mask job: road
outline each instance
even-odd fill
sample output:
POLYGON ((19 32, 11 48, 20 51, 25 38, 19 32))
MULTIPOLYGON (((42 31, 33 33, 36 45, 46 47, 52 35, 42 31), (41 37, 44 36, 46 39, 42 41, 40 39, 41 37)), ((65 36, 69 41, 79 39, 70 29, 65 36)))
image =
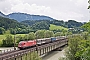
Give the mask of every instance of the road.
POLYGON ((60 57, 65 57, 65 53, 64 55, 65 51, 66 48, 65 48, 61 51, 53 51, 48 54, 41 59, 44 60, 59 60, 60 57))

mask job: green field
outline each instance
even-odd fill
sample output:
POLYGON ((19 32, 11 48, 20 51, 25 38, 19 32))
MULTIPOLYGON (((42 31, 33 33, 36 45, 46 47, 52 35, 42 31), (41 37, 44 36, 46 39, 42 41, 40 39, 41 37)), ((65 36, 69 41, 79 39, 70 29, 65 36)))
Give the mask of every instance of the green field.
POLYGON ((6 39, 5 38, 6 35, 0 35, 0 40, 6 39))
MULTIPOLYGON (((49 29, 52 30, 68 30, 68 29, 61 26, 57 26, 52 24, 51 23, 49 29)), ((1 41, 6 38, 7 35, 11 33, 8 31, 3 35, 0 35, 0 41, 1 41)), ((27 34, 16 34, 16 37, 22 35, 20 36, 25 36, 27 34)), ((15 36, 11 34, 13 37, 15 36)))
POLYGON ((57 26, 52 24, 51 23, 49 29, 52 30, 64 30, 62 29, 67 30, 68 30, 68 29, 61 26, 57 26))
MULTIPOLYGON (((5 39, 8 34, 3 34, 5 35, 0 35, 0 41, 4 39, 5 39)), ((16 34, 16 37, 22 35, 20 36, 25 36, 27 34, 16 34)), ((15 36, 11 34, 13 37, 15 36)))

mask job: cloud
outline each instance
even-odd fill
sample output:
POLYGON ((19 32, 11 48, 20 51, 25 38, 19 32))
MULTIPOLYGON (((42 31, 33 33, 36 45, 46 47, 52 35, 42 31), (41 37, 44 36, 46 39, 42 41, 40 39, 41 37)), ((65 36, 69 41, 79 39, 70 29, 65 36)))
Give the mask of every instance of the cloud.
POLYGON ((24 4, 22 3, 15 5, 11 8, 11 11, 16 12, 22 12, 32 14, 39 14, 44 15, 46 13, 50 12, 51 8, 49 7, 43 6, 39 6, 35 4, 31 4, 31 5, 27 3, 24 4))
POLYGON ((84 16, 85 15, 81 14, 75 12, 69 11, 60 12, 58 11, 53 13, 55 16, 52 16, 55 18, 56 15, 57 18, 58 20, 62 20, 66 21, 70 20, 83 21, 84 21, 84 20, 80 18, 84 18, 84 16))
POLYGON ((3 13, 8 14, 12 13, 13 12, 19 12, 31 14, 44 15, 49 16, 53 18, 61 20, 62 19, 65 21, 69 19, 73 19, 77 21, 89 21, 90 17, 89 18, 90 14, 87 8, 88 4, 88 2, 87 4, 88 0, 54 0, 56 1, 52 0, 0 0, 0 8, 3 13))
POLYGON ((76 0, 76 5, 84 5, 82 4, 86 1, 84 0, 76 0))

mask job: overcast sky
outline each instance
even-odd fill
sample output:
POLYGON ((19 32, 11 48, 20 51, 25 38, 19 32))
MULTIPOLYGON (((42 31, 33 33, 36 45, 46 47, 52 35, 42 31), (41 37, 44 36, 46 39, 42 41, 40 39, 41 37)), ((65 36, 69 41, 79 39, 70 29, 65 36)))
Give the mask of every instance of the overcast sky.
POLYGON ((19 12, 31 14, 38 15, 42 15, 49 16, 55 19, 67 21, 67 20, 71 20, 71 19, 82 22, 88 22, 90 19, 90 12, 87 8, 89 4, 88 5, 88 0, 0 0, 0 6, 1 12, 2 12, 7 15, 8 14, 15 12, 19 12))

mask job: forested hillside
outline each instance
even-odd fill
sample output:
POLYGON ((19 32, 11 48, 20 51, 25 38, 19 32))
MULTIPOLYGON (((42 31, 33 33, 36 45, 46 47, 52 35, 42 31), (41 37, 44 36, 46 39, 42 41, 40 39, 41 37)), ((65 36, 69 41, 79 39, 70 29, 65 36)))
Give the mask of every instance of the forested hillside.
POLYGON ((13 20, 8 18, 0 17, 0 27, 2 27, 7 30, 7 29, 12 28, 14 28, 19 27, 17 28, 21 27, 26 26, 20 23, 15 20, 13 20))
POLYGON ((49 30, 50 24, 50 20, 26 20, 28 21, 23 21, 20 23, 25 24, 31 26, 31 28, 35 30, 39 30, 44 29, 49 30))
POLYGON ((10 30, 10 31, 13 35, 15 30, 16 32, 17 33, 24 33, 28 30, 25 30, 29 27, 27 25, 20 23, 15 20, 7 18, 1 17, 0 18, 0 34, 3 34, 5 31, 10 30))
POLYGON ((32 15, 25 13, 12 13, 8 15, 7 14, 8 18, 18 20, 16 21, 22 22, 20 21, 31 20, 54 20, 54 19, 48 16, 38 15, 32 15))
MULTIPOLYGON (((53 24, 54 25, 63 27, 68 28, 78 28, 82 26, 83 24, 83 23, 75 21, 76 20, 70 20, 66 22, 62 20, 55 20, 52 18, 47 16, 33 15, 28 14, 24 13, 13 13, 8 15, 4 15, 4 14, 0 12, 0 32, 1 30, 0 34, 6 33, 4 32, 8 30, 10 31, 10 33, 14 34, 15 32, 19 34, 22 34, 32 32, 36 32, 38 30, 50 30, 49 27, 50 29, 50 24, 53 24), (17 20, 12 19, 14 18, 17 20)), ((52 30, 56 32, 61 32, 62 31, 60 27, 59 30, 57 29, 52 30)))
POLYGON ((37 21, 40 25, 40 22, 43 22, 41 21, 45 22, 50 25, 51 24, 57 25, 58 26, 62 26, 68 28, 74 28, 79 27, 83 25, 83 23, 72 20, 67 21, 69 22, 65 22, 62 20, 37 20, 39 21, 35 20, 28 20, 20 22, 31 26, 34 24, 37 24, 37 21))

